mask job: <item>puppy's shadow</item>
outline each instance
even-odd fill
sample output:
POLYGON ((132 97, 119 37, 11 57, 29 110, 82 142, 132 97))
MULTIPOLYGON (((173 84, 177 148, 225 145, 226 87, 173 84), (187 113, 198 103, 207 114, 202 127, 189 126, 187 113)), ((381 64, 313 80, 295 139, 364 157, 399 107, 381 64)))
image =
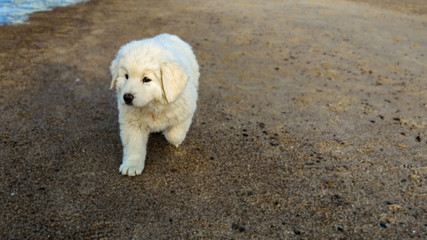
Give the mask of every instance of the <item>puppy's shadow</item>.
POLYGON ((157 133, 152 133, 150 134, 147 146, 146 167, 148 163, 148 165, 156 164, 154 165, 160 164, 167 159, 169 159, 169 155, 173 154, 173 150, 175 147, 168 143, 164 136, 161 132, 157 133))

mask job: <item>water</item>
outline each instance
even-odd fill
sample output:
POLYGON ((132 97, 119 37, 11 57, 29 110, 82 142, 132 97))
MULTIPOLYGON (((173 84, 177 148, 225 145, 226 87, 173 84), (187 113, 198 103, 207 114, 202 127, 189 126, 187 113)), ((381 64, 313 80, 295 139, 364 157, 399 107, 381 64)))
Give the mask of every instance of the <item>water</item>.
POLYGON ((56 7, 65 6, 87 1, 88 0, 0 0, 0 25, 8 24, 12 24, 23 23, 28 19, 28 15, 34 12, 38 11, 42 11, 51 10, 56 7))

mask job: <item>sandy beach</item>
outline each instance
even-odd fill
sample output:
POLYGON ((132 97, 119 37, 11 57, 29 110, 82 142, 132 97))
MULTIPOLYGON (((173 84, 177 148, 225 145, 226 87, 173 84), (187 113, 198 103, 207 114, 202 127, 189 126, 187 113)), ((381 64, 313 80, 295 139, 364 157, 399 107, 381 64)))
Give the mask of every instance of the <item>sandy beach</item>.
POLYGON ((425 239, 427 235, 427 5, 423 0, 388 1, 370 0, 238 1, 170 1, 92 0, 84 3, 31 14, 28 24, 0 26, 0 239, 425 239), (146 165, 141 176, 131 178, 119 175, 122 153, 117 116, 115 93, 109 89, 111 79, 108 67, 119 47, 132 40, 150 37, 163 32, 176 34, 192 45, 201 69, 198 109, 186 139, 178 149, 169 145, 161 134, 150 135, 146 165))

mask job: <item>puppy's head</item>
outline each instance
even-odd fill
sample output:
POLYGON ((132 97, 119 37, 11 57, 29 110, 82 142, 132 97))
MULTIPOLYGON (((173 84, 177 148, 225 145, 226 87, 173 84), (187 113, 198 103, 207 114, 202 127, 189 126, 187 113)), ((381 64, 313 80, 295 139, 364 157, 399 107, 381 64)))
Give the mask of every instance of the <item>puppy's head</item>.
POLYGON ((150 39, 147 40, 133 41, 123 46, 119 51, 110 66, 110 71, 112 76, 111 89, 116 87, 119 100, 121 104, 137 107, 143 107, 154 101, 157 101, 164 104, 171 103, 177 99, 187 83, 188 78, 180 66, 179 66, 173 53, 150 39))

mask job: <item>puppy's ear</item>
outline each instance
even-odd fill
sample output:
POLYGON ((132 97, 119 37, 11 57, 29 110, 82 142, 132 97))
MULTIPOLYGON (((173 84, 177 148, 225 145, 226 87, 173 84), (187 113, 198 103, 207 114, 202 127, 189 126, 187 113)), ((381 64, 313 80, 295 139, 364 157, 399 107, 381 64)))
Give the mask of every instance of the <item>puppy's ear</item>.
POLYGON ((161 75, 163 88, 166 99, 169 103, 170 103, 176 100, 176 99, 182 91, 187 83, 188 77, 182 69, 178 66, 172 63, 163 63, 161 69, 161 75))
POLYGON ((111 63, 110 68, 110 72, 112 77, 112 81, 110 87, 110 89, 113 89, 115 87, 115 83, 118 76, 119 71, 118 67, 119 59, 118 55, 111 63))

